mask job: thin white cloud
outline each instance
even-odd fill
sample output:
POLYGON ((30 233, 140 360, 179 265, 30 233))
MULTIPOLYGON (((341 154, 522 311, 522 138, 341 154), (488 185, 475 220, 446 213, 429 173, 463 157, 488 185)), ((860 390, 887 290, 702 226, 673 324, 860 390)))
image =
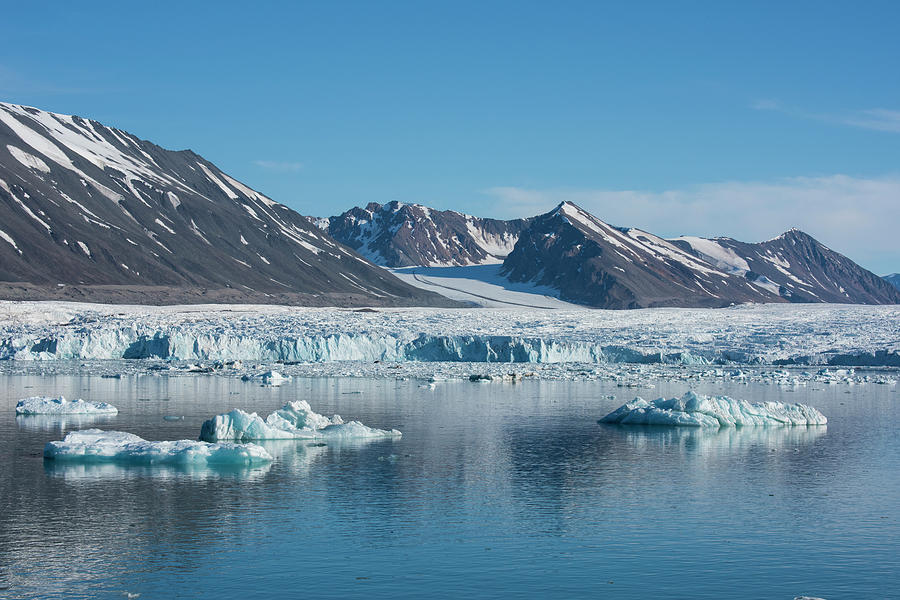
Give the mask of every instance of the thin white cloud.
POLYGON ((293 162, 262 160, 256 160, 252 163, 261 168, 272 171, 281 172, 296 172, 302 170, 304 167, 303 163, 299 162, 293 162))
POLYGON ((750 107, 755 110, 779 112, 793 117, 878 131, 894 133, 900 133, 900 111, 881 108, 858 110, 842 113, 818 113, 786 106, 775 100, 767 99, 760 99, 751 103, 750 107))
POLYGON ((484 191, 496 200, 495 216, 506 218, 530 216, 546 212, 561 201, 571 201, 613 225, 636 227, 664 236, 697 235, 709 237, 726 236, 746 241, 759 241, 772 238, 793 226, 805 231, 828 246, 875 270, 889 272, 900 270, 900 253, 896 241, 900 219, 900 176, 860 178, 843 175, 821 177, 798 177, 768 182, 727 182, 706 184, 659 192, 632 190, 572 189, 531 189, 515 187, 495 187, 484 191))

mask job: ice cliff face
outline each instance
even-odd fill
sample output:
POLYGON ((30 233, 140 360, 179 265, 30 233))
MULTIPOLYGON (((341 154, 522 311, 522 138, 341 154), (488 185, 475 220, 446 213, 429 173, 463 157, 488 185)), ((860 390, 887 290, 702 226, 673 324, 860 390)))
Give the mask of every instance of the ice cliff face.
POLYGON ((338 216, 317 220, 318 224, 336 239, 353 248, 377 264, 393 268, 413 266, 459 266, 500 263, 513 248, 520 232, 527 224, 529 220, 521 219, 506 221, 475 217, 452 211, 438 211, 421 205, 393 202, 382 205, 371 203, 364 208, 354 208, 338 216))
POLYGON ((171 151, 96 121, 0 102, 0 298, 91 299, 107 302, 155 303, 244 302, 320 305, 450 305, 443 298, 408 286, 339 243, 296 212, 241 183, 190 150, 171 151))
POLYGON ((701 309, 676 309, 633 311, 557 311, 485 309, 453 310, 416 309, 369 312, 271 307, 148 308, 30 303, 0 303, 0 359, 27 360, 87 359, 242 360, 267 362, 392 361, 441 361, 548 363, 580 362, 705 364, 731 362, 781 364, 900 365, 900 307, 820 305, 756 305, 723 310, 701 309))

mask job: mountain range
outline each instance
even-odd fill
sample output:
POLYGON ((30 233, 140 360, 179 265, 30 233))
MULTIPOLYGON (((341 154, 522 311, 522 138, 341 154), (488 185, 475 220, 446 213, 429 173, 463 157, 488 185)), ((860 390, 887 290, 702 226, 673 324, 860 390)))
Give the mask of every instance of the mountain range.
MULTIPOLYGON (((884 304, 900 303, 900 293, 884 280, 795 228, 762 243, 747 243, 729 238, 682 237, 668 240, 639 229, 612 226, 570 202, 563 202, 550 212, 529 219, 512 221, 482 219, 450 211, 437 211, 420 205, 372 204, 317 222, 338 240, 357 249, 373 261, 403 274, 403 267, 418 266, 414 278, 404 278, 427 289, 447 288, 447 277, 484 279, 476 266, 499 264, 491 273, 494 285, 529 284, 566 302, 598 308, 621 309, 670 306, 718 307, 747 302, 818 302, 884 304)), ((476 303, 480 294, 470 294, 476 303)))
POLYGON ((327 218, 306 217, 246 186, 191 150, 171 151, 99 122, 0 102, 0 299, 58 299, 130 303, 272 303, 323 306, 455 306, 494 300, 502 305, 553 306, 569 304, 614 309, 675 306, 718 307, 747 302, 900 303, 896 279, 880 278, 796 229, 765 242, 747 243, 727 238, 682 237, 668 240, 638 229, 613 226, 568 201, 549 212, 529 219, 497 220, 404 203, 370 204, 327 218))
POLYGON ((117 129, 80 117, 57 114, 19 105, 0 103, 0 297, 7 299, 72 299, 107 302, 249 302, 317 305, 456 305, 442 296, 411 287, 327 235, 300 214, 237 181, 191 150, 171 151, 117 129))

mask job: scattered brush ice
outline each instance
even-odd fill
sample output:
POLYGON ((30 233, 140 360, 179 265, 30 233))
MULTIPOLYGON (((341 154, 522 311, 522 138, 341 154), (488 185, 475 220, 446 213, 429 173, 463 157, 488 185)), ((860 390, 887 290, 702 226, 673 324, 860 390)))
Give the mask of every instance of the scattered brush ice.
POLYGON ((240 442, 255 440, 304 439, 337 439, 401 437, 401 432, 397 430, 382 430, 368 427, 357 421, 345 423, 339 415, 328 418, 313 411, 307 401, 288 402, 283 408, 272 413, 264 420, 255 413, 248 413, 238 408, 203 422, 199 439, 211 442, 226 440, 240 442))
POLYGON ((253 444, 215 443, 188 440, 168 441, 147 441, 134 434, 116 431, 105 431, 98 429, 69 432, 62 441, 54 441, 47 443, 44 449, 44 458, 57 460, 94 463, 117 463, 147 465, 226 466, 252 466, 269 462, 273 458, 263 447, 253 444))
POLYGON ((816 409, 806 405, 774 402, 752 403, 723 396, 704 396, 688 391, 680 398, 661 398, 649 402, 641 398, 628 402, 599 421, 601 423, 644 425, 664 425, 698 427, 727 427, 791 425, 823 425, 827 423, 826 417, 816 409))
POLYGON ((117 408, 105 402, 90 402, 79 399, 70 401, 62 396, 57 398, 47 397, 33 397, 21 400, 16 404, 16 413, 20 415, 72 415, 79 414, 114 415, 118 413, 117 408))

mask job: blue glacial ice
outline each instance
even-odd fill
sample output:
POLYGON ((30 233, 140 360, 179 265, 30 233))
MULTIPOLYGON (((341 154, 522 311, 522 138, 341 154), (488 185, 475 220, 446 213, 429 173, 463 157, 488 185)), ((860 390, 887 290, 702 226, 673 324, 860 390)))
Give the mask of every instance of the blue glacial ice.
POLYGON ((272 457, 263 447, 253 444, 216 443, 188 440, 166 441, 149 441, 127 432, 88 429, 68 433, 62 441, 51 441, 44 447, 44 457, 52 460, 91 463, 111 463, 145 465, 223 466, 253 466, 272 462, 272 457))
POLYGON ((313 411, 307 401, 288 402, 283 408, 272 413, 264 420, 255 413, 250 413, 237 409, 216 416, 204 422, 201 428, 200 439, 209 442, 225 441, 242 442, 261 440, 303 439, 323 439, 327 440, 401 437, 401 432, 397 430, 384 430, 368 427, 357 421, 345 422, 338 414, 330 418, 313 411))
POLYGON ((738 306, 731 309, 653 309, 629 311, 578 310, 562 311, 483 309, 401 309, 362 313, 354 311, 270 306, 137 307, 25 302, 0 304, 0 360, 74 360, 153 359, 188 361, 326 362, 343 361, 422 361, 435 362, 711 364, 718 363, 900 366, 899 306, 803 305, 738 306))
POLYGON ((49 397, 32 397, 20 400, 16 406, 16 415, 114 415, 118 413, 116 406, 103 402, 91 402, 80 399, 70 401, 61 396, 57 398, 49 397))
POLYGON ((751 403, 747 401, 723 396, 706 396, 687 391, 681 398, 659 398, 651 402, 637 397, 601 419, 599 423, 633 425, 657 425, 699 427, 791 426, 808 425, 826 425, 827 418, 816 409, 807 405, 772 402, 751 403))

